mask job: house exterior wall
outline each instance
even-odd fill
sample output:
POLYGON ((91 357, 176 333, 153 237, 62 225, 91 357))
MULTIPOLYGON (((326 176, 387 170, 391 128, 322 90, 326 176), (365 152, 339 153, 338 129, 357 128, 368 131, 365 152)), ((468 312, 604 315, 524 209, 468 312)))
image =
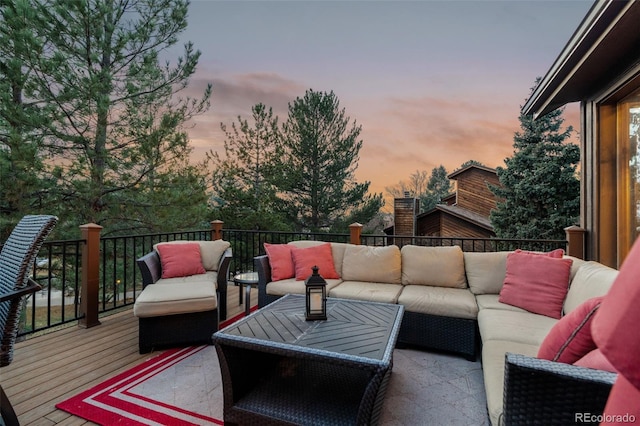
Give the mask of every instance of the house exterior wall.
POLYGON ((620 137, 624 130, 620 128, 620 122, 624 122, 624 111, 620 110, 618 102, 630 93, 640 88, 640 64, 620 77, 607 82, 595 96, 590 96, 581 102, 581 163, 583 167, 581 182, 581 227, 587 231, 586 248, 586 257, 612 267, 619 268, 634 242, 638 230, 632 229, 631 223, 636 214, 636 208, 630 204, 630 194, 631 188, 629 172, 628 147, 620 137))
POLYGON ((489 189, 488 184, 499 185, 499 180, 496 174, 491 172, 476 168, 471 168, 457 177, 457 206, 481 215, 485 217, 489 217, 491 210, 496 207, 496 201, 495 196, 489 189))
POLYGON ((417 221, 417 226, 416 235, 421 236, 441 236, 441 231, 442 211, 434 211, 434 212, 421 218, 421 219, 417 221))
POLYGON ((469 222, 438 210, 422 217, 417 223, 417 236, 424 236, 453 237, 470 238, 490 238, 496 235, 481 227, 475 225, 469 222))

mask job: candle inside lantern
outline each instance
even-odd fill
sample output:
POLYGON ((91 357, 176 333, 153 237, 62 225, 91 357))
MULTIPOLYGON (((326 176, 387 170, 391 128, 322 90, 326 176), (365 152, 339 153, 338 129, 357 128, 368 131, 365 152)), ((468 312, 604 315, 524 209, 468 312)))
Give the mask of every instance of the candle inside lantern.
POLYGON ((322 297, 321 293, 311 293, 310 307, 312 311, 320 311, 322 308, 322 297))

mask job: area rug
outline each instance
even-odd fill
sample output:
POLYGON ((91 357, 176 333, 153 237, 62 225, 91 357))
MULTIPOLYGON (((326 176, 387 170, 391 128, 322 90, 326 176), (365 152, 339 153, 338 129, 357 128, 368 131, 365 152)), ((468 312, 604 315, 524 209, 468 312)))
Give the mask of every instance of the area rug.
MULTIPOLYGON (((102 425, 223 425, 223 393, 217 356, 214 346, 199 346, 166 351, 117 376, 57 405, 61 409, 91 422, 102 425)), ((379 424, 385 426, 420 424, 455 426, 490 426, 487 413, 481 362, 470 362, 459 356, 412 349, 395 349, 394 354, 394 366, 379 424)))
MULTIPOLYGON (((223 397, 219 366, 216 352, 214 346, 204 346, 180 348, 168 350, 100 384, 56 405, 60 409, 89 421, 102 425, 223 425, 223 397)), ((241 314, 221 324, 221 328, 245 316, 241 314)))

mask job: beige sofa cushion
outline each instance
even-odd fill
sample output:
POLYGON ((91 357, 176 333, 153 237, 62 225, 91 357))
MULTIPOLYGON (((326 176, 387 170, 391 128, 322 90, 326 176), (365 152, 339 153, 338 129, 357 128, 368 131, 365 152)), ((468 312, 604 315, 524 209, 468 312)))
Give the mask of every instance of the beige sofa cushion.
POLYGON ((464 252, 464 260, 467 280, 469 287, 474 294, 499 294, 505 279, 506 273, 506 267, 507 255, 511 252, 505 251, 499 252, 464 252))
POLYGON ((226 250, 230 247, 230 242, 222 240, 208 241, 200 241, 178 240, 174 241, 159 243, 154 245, 153 247, 157 252, 157 246, 160 244, 180 244, 197 242, 200 246, 202 262, 204 269, 210 271, 217 271, 221 257, 226 250))
POLYGON ((402 284, 392 284, 375 282, 357 281, 344 281, 329 292, 330 297, 361 300, 365 301, 389 303, 397 303, 398 297, 403 289, 402 284))
POLYGON ((217 300, 215 287, 209 278, 204 274, 199 275, 194 275, 186 278, 191 278, 190 282, 181 284, 170 283, 162 282, 167 280, 160 280, 154 284, 147 285, 137 298, 134 307, 134 315, 138 317, 149 317, 208 311, 217 308, 217 300))
POLYGON ((608 292, 613 282, 618 275, 618 271, 597 262, 589 261, 582 264, 576 273, 574 279, 571 281, 568 293, 563 306, 565 314, 572 311, 585 301, 591 298, 604 295, 608 292))
POLYGON ((191 283, 198 282, 207 282, 215 288, 217 289, 217 277, 218 273, 215 271, 208 271, 204 274, 200 274, 188 276, 181 277, 167 278, 161 278, 154 284, 171 285, 187 285, 191 283))
POLYGON ((420 285, 406 285, 402 291, 398 299, 398 303, 404 305, 406 310, 412 312, 466 319, 477 319, 478 309, 474 295, 467 289, 428 286, 420 285))
POLYGON ((503 411, 504 368, 505 364, 505 354, 508 352, 521 354, 534 357, 537 356, 538 346, 510 341, 491 340, 493 341, 483 342, 482 355, 482 363, 488 413, 490 418, 491 424, 495 426, 499 425, 500 418, 503 411))
MULTIPOLYGON (((346 247, 351 244, 339 243, 335 243, 331 242, 331 247, 334 265, 335 269, 339 276, 342 276, 342 272, 343 260, 346 247)), ((323 241, 303 240, 289 242, 288 244, 292 245, 298 248, 306 248, 315 246, 327 243, 323 241)))
POLYGON ((475 296, 477 305, 479 310, 488 309, 508 310, 512 311, 521 312, 529 312, 521 308, 515 306, 500 302, 499 299, 499 294, 480 294, 475 296))
POLYGON ((483 344, 487 341, 492 340, 502 340, 523 343, 539 347, 541 343, 558 320, 553 318, 528 312, 518 312, 509 310, 483 309, 478 314, 478 324, 483 344))
MULTIPOLYGON (((267 283, 266 290, 266 294, 281 296, 288 294, 305 294, 305 281, 301 280, 296 280, 295 278, 291 278, 267 283)), ((326 279, 327 286, 326 289, 328 295, 330 290, 342 282, 340 279, 326 279)))
POLYGON ((467 288, 467 283, 465 273, 464 254, 459 246, 443 247, 427 247, 410 245, 406 245, 401 248, 402 270, 402 284, 407 285, 424 285, 441 287, 462 288, 467 288))
POLYGON ((401 284, 402 274, 401 256, 400 249, 394 245, 382 247, 375 247, 360 245, 348 245, 345 250, 342 271, 342 277, 344 281, 360 281, 380 283, 401 284))

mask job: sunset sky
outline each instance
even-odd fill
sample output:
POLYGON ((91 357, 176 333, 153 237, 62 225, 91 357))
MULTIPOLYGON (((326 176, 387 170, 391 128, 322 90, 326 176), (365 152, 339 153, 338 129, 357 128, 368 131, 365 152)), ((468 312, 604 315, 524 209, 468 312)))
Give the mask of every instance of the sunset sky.
MULTIPOLYGON (((358 181, 371 181, 371 192, 384 192, 384 188, 406 179, 416 170, 431 170, 442 163, 450 173, 471 158, 491 167, 502 166, 504 158, 512 156, 513 133, 519 130, 518 114, 536 78, 545 74, 591 6, 592 1, 313 1, 216 1, 194 0, 190 6, 187 30, 181 35, 181 44, 191 40, 202 55, 189 89, 194 96, 201 94, 208 82, 213 84, 212 107, 207 113, 195 119, 189 133, 197 157, 209 150, 223 151, 224 134, 220 129, 220 122, 230 125, 238 115, 249 119, 251 107, 260 102, 272 107, 282 122, 286 120, 288 104, 308 90, 334 92, 348 116, 362 126, 363 146, 356 175, 358 181)), ((578 127, 578 105, 569 105, 565 113, 566 123, 578 127)))

